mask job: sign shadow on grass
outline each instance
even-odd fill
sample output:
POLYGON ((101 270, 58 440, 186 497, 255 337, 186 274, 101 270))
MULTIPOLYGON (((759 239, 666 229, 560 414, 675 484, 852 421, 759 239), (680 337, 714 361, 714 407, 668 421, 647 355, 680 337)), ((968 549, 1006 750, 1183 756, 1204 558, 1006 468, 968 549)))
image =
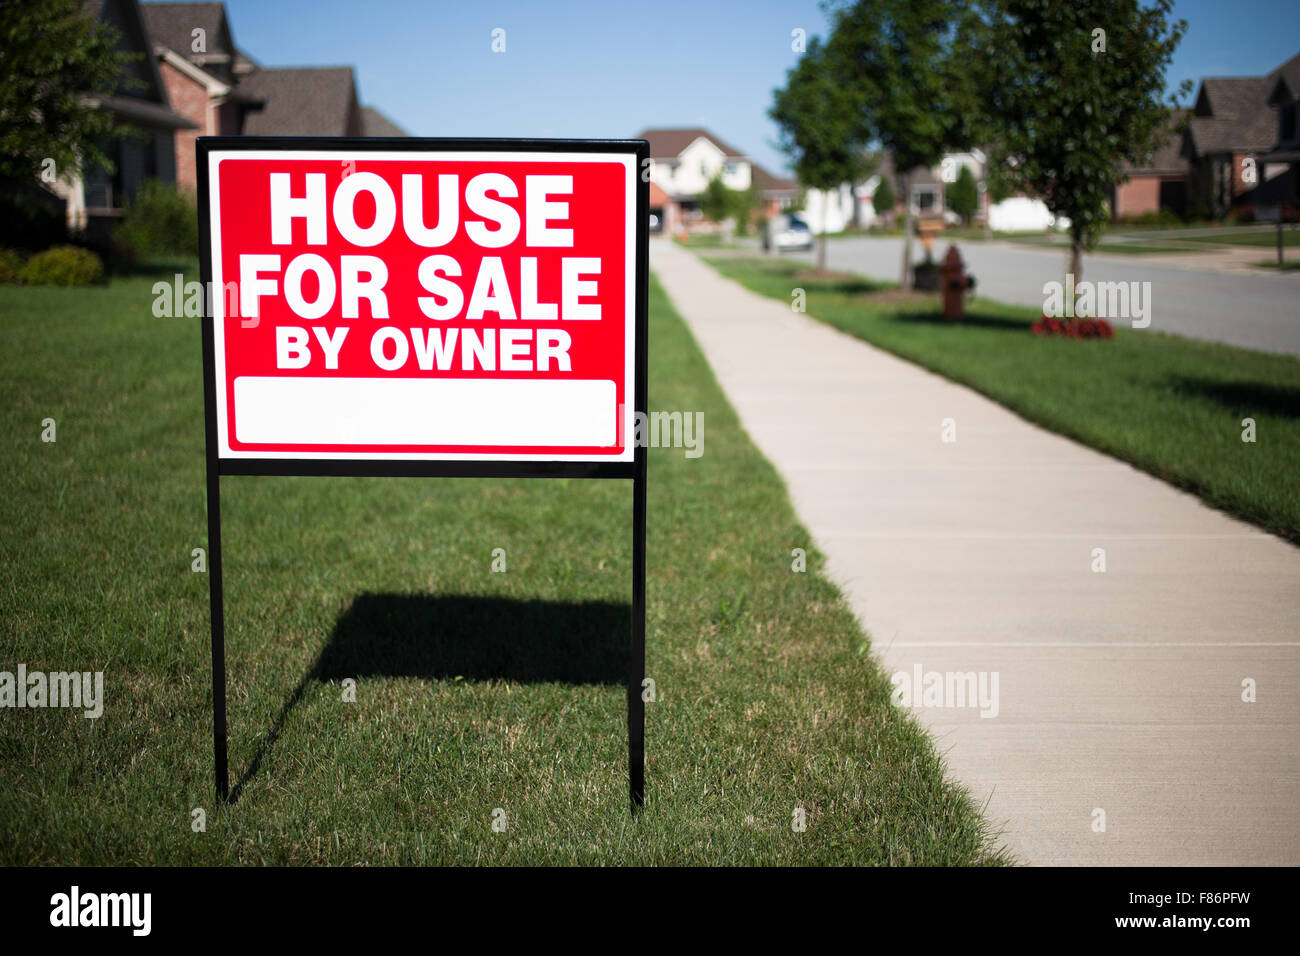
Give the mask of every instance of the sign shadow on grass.
POLYGON ((961 319, 950 319, 945 317, 941 311, 910 311, 902 309, 886 313, 885 318, 889 321, 905 325, 943 327, 955 330, 975 328, 994 331, 1011 332, 1027 335, 1032 324, 1032 319, 1008 316, 1004 317, 966 314, 961 319))
POLYGON ((1300 418, 1300 389, 1292 387, 1252 381, 1225 381, 1185 376, 1177 376, 1170 379, 1173 388, 1181 394, 1209 399, 1228 409, 1246 415, 1266 414, 1289 419, 1300 418))
POLYGON ((231 793, 230 802, 236 802, 282 734, 289 717, 313 683, 380 677, 410 677, 431 680, 500 681, 622 686, 626 684, 632 610, 630 604, 607 602, 566 602, 486 597, 368 593, 359 595, 337 621, 328 642, 288 697, 231 793))

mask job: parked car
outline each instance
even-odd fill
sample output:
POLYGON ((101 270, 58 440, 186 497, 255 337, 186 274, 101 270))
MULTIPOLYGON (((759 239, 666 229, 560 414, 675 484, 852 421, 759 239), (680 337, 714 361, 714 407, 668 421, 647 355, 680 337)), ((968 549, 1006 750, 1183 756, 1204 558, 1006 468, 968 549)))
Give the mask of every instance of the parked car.
POLYGON ((814 239, 812 231, 805 221, 795 216, 787 216, 769 223, 769 230, 764 237, 764 250, 774 249, 778 253, 786 251, 806 251, 814 248, 814 239))

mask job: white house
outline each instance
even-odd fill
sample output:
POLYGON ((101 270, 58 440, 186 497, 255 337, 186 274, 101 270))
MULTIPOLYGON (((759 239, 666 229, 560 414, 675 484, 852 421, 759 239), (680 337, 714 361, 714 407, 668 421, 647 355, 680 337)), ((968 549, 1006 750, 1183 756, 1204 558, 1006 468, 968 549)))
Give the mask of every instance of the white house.
MULTIPOLYGON (((946 153, 935 168, 913 170, 909 178, 910 203, 914 216, 941 214, 945 211, 945 185, 955 182, 963 166, 968 166, 981 188, 980 209, 974 217, 982 221, 986 214, 992 229, 1010 231, 1044 230, 1055 224, 1060 225, 1042 201, 1022 196, 1012 197, 989 207, 983 186, 988 160, 983 150, 946 153)), ((850 228, 864 229, 875 223, 878 217, 872 204, 875 192, 883 176, 890 176, 897 199, 896 210, 902 211, 902 197, 890 154, 884 153, 874 175, 855 183, 845 183, 833 191, 807 189, 804 208, 801 213, 813 231, 835 233, 850 228)))
POLYGON ((660 218, 670 224, 677 223, 687 228, 704 220, 699 208, 699 198, 713 178, 720 176, 722 183, 730 189, 743 191, 755 186, 760 190, 764 203, 763 213, 767 214, 787 207, 797 194, 797 186, 793 181, 773 176, 738 150, 702 128, 645 129, 636 137, 650 142, 651 182, 666 194, 667 201, 673 208, 664 210, 660 218))

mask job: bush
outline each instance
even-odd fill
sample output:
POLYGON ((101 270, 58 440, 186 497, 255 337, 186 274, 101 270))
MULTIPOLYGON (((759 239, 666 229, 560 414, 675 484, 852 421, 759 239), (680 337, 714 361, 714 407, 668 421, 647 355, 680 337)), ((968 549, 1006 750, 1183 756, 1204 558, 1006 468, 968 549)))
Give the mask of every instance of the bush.
POLYGON ((945 198, 949 209, 958 215, 964 224, 969 224, 972 217, 979 207, 979 198, 978 185, 969 166, 963 164, 955 181, 945 191, 945 198))
POLYGON ((23 266, 23 259, 20 254, 12 250, 0 248, 0 284, 17 284, 20 280, 20 276, 23 266))
POLYGON ((34 285, 51 285, 70 286, 91 284, 103 278, 104 267, 100 258, 94 252, 74 246, 65 245, 52 248, 33 256, 21 270, 20 275, 24 283, 34 285))
POLYGON ((882 175, 879 183, 872 198, 873 208, 877 215, 883 217, 893 212, 896 204, 896 196, 892 184, 887 176, 882 175))
POLYGON ((148 180, 141 188, 134 199, 125 209, 122 222, 113 233, 113 245, 131 250, 134 255, 124 256, 131 259, 141 255, 176 255, 197 256, 199 251, 197 206, 194 197, 170 185, 148 180))

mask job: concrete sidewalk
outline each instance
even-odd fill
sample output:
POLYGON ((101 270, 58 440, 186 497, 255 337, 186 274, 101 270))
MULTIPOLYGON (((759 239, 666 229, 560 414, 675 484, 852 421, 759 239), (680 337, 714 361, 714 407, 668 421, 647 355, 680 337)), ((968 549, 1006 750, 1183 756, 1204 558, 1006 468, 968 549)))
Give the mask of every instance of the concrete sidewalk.
POLYGON ((1020 860, 1037 864, 1247 865, 1300 863, 1300 550, 1113 459, 1030 425, 991 401, 725 280, 693 255, 665 241, 654 241, 650 264, 699 342, 750 436, 786 478, 795 506, 890 672, 997 674, 997 716, 969 707, 917 707, 958 779, 966 784, 1020 860), (1257 702, 1242 702, 1245 679, 1256 681, 1257 702), (956 442, 941 441, 944 419, 954 420, 956 442), (1097 548, 1105 549, 1105 572, 1093 571, 1097 548))

